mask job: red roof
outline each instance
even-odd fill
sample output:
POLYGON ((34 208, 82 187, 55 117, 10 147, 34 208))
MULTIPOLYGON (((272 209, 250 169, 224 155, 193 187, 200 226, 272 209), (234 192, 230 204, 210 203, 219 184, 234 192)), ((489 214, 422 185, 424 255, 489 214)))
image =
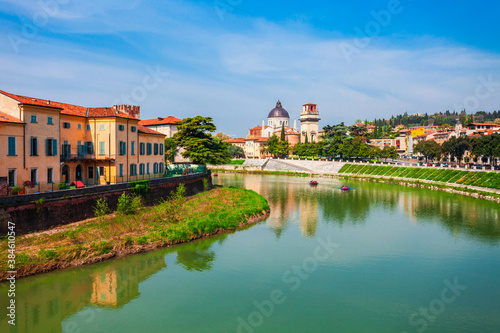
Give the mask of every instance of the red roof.
POLYGON ((259 126, 249 129, 252 130, 259 130, 267 128, 269 126, 263 126, 265 127, 259 126))
POLYGON ((0 94, 1 93, 9 97, 14 99, 22 104, 25 104, 39 106, 52 108, 61 109, 61 114, 66 115, 85 117, 116 117, 132 119, 137 119, 127 114, 122 112, 121 112, 112 107, 94 108, 90 108, 69 104, 52 101, 48 100, 17 95, 5 92, 0 90, 0 94))
POLYGON ((148 134, 157 135, 166 136, 165 134, 155 131, 139 124, 138 127, 138 131, 139 133, 148 134))
POLYGON ((81 188, 85 187, 84 183, 81 181, 74 181, 69 185, 72 186, 76 186, 77 188, 81 188))
POLYGON ((235 139, 232 138, 224 140, 225 142, 232 143, 245 143, 245 139, 235 139))
POLYGON ((500 127, 500 125, 493 123, 471 123, 467 126, 474 125, 478 126, 483 125, 488 125, 496 127, 500 127))
POLYGON ((24 124, 23 122, 16 118, 5 113, 1 112, 0 113, 0 122, 10 123, 23 124, 24 124))
POLYGON ((165 118, 160 117, 153 119, 149 119, 141 120, 139 124, 145 126, 163 125, 168 124, 176 124, 182 121, 183 120, 172 116, 169 116, 165 118))
POLYGON ((306 105, 318 105, 314 103, 305 103, 307 104, 303 104, 306 105))

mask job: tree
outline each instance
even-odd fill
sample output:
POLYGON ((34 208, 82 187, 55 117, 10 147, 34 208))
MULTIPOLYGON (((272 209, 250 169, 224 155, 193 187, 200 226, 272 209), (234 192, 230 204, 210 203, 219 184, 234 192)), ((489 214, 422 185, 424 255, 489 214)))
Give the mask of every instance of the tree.
POLYGON ((468 138, 462 137, 456 138, 458 137, 453 137, 449 140, 444 142, 441 148, 443 154, 450 155, 452 158, 452 160, 456 159, 459 161, 461 160, 465 152, 470 149, 470 142, 468 138))
POLYGON ((289 154, 289 146, 288 142, 284 141, 279 141, 276 148, 276 154, 279 156, 284 156, 289 154))
POLYGON ((441 155, 441 146, 437 143, 434 141, 428 141, 422 140, 417 143, 414 148, 414 152, 420 153, 426 158, 426 162, 428 158, 429 158, 433 159, 441 155))
POLYGON ((363 137, 367 135, 368 131, 366 126, 364 125, 359 126, 357 125, 352 125, 349 129, 350 135, 354 137, 358 136, 362 136, 363 137))
POLYGON ((177 146, 174 139, 172 138, 166 138, 165 141, 164 145, 165 147, 165 161, 172 163, 174 162, 175 157, 177 154, 177 146))
POLYGON ((498 148, 500 145, 500 135, 496 134, 491 135, 487 135, 472 139, 471 144, 472 149, 471 150, 472 154, 478 157, 482 156, 490 158, 491 161, 494 156, 498 157, 498 148))
POLYGON ((398 153, 397 152, 396 147, 392 146, 385 146, 382 150, 381 157, 383 157, 385 159, 395 159, 398 157, 398 153))
POLYGON ((230 144, 215 137, 209 132, 215 132, 216 128, 211 117, 207 117, 198 116, 191 118, 186 118, 177 125, 178 132, 174 134, 173 138, 176 146, 186 149, 181 155, 185 158, 189 158, 194 164, 224 164, 229 163, 230 159, 228 155, 228 151, 230 144))
POLYGON ((240 147, 232 145, 230 145, 228 149, 228 155, 233 158, 244 158, 245 156, 244 150, 240 147))
POLYGON ((219 132, 214 136, 223 141, 231 138, 230 136, 221 132, 219 132))
POLYGON ((270 153, 273 156, 277 154, 277 152, 279 141, 278 137, 274 134, 267 140, 265 147, 266 145, 266 151, 270 153))
POLYGON ((280 138, 281 141, 285 141, 285 129, 284 124, 283 122, 282 126, 280 138))

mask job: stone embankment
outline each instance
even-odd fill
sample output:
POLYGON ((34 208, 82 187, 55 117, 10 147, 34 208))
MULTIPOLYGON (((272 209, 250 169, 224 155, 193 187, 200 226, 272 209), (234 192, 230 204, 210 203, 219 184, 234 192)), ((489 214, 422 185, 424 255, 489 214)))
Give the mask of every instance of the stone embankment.
POLYGON ((339 171, 346 162, 319 161, 307 160, 271 159, 248 159, 241 165, 207 166, 212 169, 219 169, 231 171, 273 171, 296 172, 333 175, 338 173, 339 171))

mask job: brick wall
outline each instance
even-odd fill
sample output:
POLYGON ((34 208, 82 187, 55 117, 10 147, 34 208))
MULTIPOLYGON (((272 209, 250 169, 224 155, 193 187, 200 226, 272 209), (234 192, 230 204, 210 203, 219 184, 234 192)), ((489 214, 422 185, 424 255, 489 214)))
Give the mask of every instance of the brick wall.
MULTIPOLYGON (((116 210, 118 199, 124 192, 130 194, 129 184, 120 184, 87 188, 87 192, 82 192, 83 189, 63 191, 63 196, 56 198, 45 198, 45 195, 54 193, 42 193, 35 195, 17 197, 32 197, 30 201, 16 202, 0 207, 0 234, 4 236, 7 232, 8 221, 16 223, 16 234, 24 234, 36 231, 46 230, 56 226, 62 225, 94 217, 93 210, 98 199, 105 198, 111 210, 116 210), (44 199, 44 204, 36 204, 34 200, 44 199)), ((145 200, 145 205, 153 205, 158 203, 163 199, 167 199, 180 183, 185 184, 186 194, 190 196, 203 191, 203 179, 207 179, 209 187, 212 187, 211 173, 208 173, 178 177, 150 180, 150 189, 145 200)))

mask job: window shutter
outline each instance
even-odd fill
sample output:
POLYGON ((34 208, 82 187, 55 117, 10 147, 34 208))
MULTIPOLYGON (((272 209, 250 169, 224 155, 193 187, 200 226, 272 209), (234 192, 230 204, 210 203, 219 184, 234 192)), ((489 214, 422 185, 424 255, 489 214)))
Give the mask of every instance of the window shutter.
POLYGON ((58 147, 57 143, 57 139, 53 139, 52 142, 52 152, 53 156, 57 156, 57 151, 58 147))
POLYGON ((16 156, 16 138, 14 137, 9 137, 8 140, 8 155, 14 156, 15 154, 16 156))

